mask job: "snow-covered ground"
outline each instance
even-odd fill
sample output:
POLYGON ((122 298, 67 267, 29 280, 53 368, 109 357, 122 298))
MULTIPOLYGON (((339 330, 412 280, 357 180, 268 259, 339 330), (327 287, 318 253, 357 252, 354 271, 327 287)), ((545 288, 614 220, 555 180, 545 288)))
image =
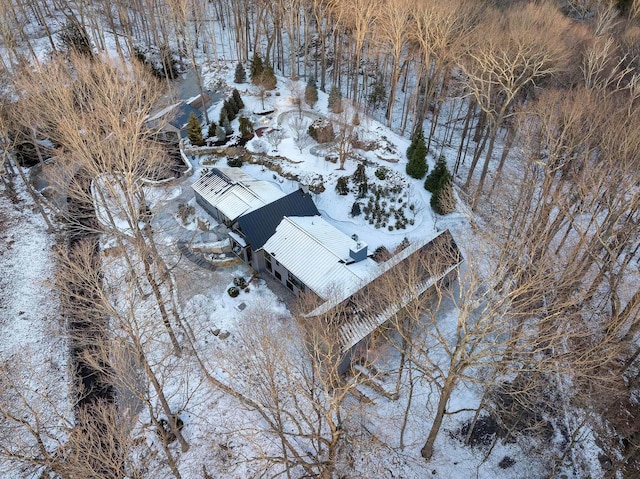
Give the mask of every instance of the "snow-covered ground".
MULTIPOLYGON (((225 157, 192 156, 195 174, 169 186, 146 187, 146 196, 154 215, 155 236, 176 284, 178 301, 185 328, 178 328, 179 341, 194 340, 195 351, 185 350, 180 358, 174 357, 151 298, 138 299, 122 271, 127 271, 115 248, 103 257, 106 279, 115 303, 126 309, 132 306, 147 338, 145 343, 172 410, 184 421, 183 435, 191 447, 186 453, 171 445, 183 478, 203 477, 203 467, 213 477, 255 478, 269 461, 264 458, 279 453, 278 444, 261 415, 241 401, 219 390, 202 371, 201 360, 212 378, 232 386, 259 404, 265 401, 255 383, 264 379, 264 371, 251 370, 258 358, 252 345, 260 333, 274 339, 272 344, 291 354, 280 373, 291 370, 292 375, 278 379, 287 400, 294 396, 291 380, 296 379, 295 354, 303 354, 290 345, 302 344, 294 318, 288 308, 291 298, 282 296, 244 264, 219 265, 214 271, 191 262, 177 249, 177 241, 200 241, 204 234, 196 229, 196 218, 217 226, 195 202, 190 185, 198 179, 204 167, 227 166, 225 157), (179 205, 193 205, 195 214, 187 225, 178 220, 179 205), (240 276, 249 284, 232 299, 226 292, 240 276)), ((291 88, 302 87, 279 78, 277 90, 262 101, 253 86, 233 84, 233 68, 206 71, 205 82, 239 88, 246 108, 239 113, 253 119, 255 128, 282 128, 286 135, 276 149, 263 138, 254 138, 246 147, 257 153, 267 151, 282 173, 317 187, 321 181, 325 191, 314 194, 314 200, 325 219, 348 236, 355 234, 373 250, 381 245, 392 251, 405 237, 412 242, 449 227, 465 254, 482 248, 472 229, 470 212, 460 200, 457 211, 444 217, 433 214, 422 180, 413 180, 405 174, 407 139, 362 114, 354 131, 361 141, 379 145, 373 151, 355 150, 360 160, 348 159, 343 168, 325 159, 332 147, 308 142, 300 148, 294 140, 298 111, 291 98, 291 88), (406 223, 393 216, 371 224, 365 212, 352 216, 353 202, 360 201, 362 209, 375 199, 374 187, 380 189, 380 206, 403 211, 406 223), (365 165, 368 189, 360 199, 353 176, 360 162, 365 165), (347 175, 350 191, 345 196, 336 193, 336 182, 347 175), (274 114, 263 117, 254 113, 274 109, 274 114), (380 169, 385 169, 384 180, 375 175, 380 169)), ((430 381, 416 374, 411 406, 406 379, 400 387, 400 398, 394 401, 369 389, 370 405, 355 396, 348 396, 343 405, 348 433, 337 471, 352 475, 357 471, 362 477, 401 478, 445 477, 453 479, 482 478, 544 477, 550 455, 499 442, 491 449, 485 446, 467 447, 457 438, 460 426, 474 414, 468 411, 445 417, 431 461, 421 459, 420 450, 432 423, 438 394, 430 381), (404 447, 399 444, 399 430, 408 407, 404 447)), ((20 215, 2 196, 0 214, 8 218, 2 231, 7 250, 0 256, 2 299, 2 357, 26 372, 20 378, 40 393, 55 388, 56 400, 63 405, 67 399, 66 347, 55 300, 45 280, 52 277, 51 239, 35 214, 20 215), (33 386, 32 371, 41 371, 46 384, 33 386)), ((150 469, 158 478, 170 475, 147 409, 137 408, 131 426, 141 458, 149 451, 159 455, 150 469)), ((274 183, 286 193, 299 188, 299 183, 255 162, 241 166, 251 176, 274 183)), ((472 384, 459 383, 449 403, 449 410, 472 409, 479 404, 479 392, 472 384)), ((398 353, 387 345, 380 348, 378 367, 392 385, 399 362, 398 353)), ((338 125, 346 116, 336 117, 327 110, 327 95, 321 92, 316 107, 303 106, 302 118, 328 117, 338 125)), ((437 314, 443 331, 454 329, 459 316, 455 306, 450 303, 437 314)), ((434 350, 431 360, 443 365, 448 360, 442 351, 434 350)), ((220 102, 209 109, 210 118, 217 120, 221 106, 220 102)), ((300 438, 299 453, 308 455, 310 443, 300 438)), ((115 246, 112 238, 104 237, 103 246, 115 246)), ((297 467, 292 477, 302 477, 303 471, 297 467)), ((434 166, 434 156, 429 156, 429 168, 434 166)), ((443 147, 446 157, 454 153, 443 147)), ((238 119, 231 124, 237 132, 238 119)))
MULTIPOLYGON (((46 447, 54 449, 68 426, 73 423, 69 382, 70 377, 65 325, 60 312, 58 297, 53 287, 56 265, 54 251, 55 235, 47 232, 46 225, 33 206, 33 201, 26 193, 20 180, 16 177, 17 203, 13 204, 7 194, 0 194, 0 429, 0 446, 21 454, 37 446, 36 437, 29 434, 27 428, 21 427, 20 420, 35 427, 46 447)), ((38 471, 34 465, 21 466, 0 461, 0 477, 30 477, 38 471)))
MULTIPOLYGON (((241 263, 208 271, 178 256, 174 247, 175 238, 194 236, 193 224, 183 225, 175 219, 179 203, 195 206, 195 215, 215 227, 215 223, 195 202, 189 185, 198 178, 204 167, 227 166, 225 157, 192 156, 195 173, 177 185, 157 188, 147 196, 152 200, 151 209, 166 220, 164 229, 156 232, 174 272, 184 319, 195 333, 197 349, 219 381, 228 382, 251 396, 251 371, 237 371, 253 357, 248 348, 257 328, 265 328, 276 337, 286 337, 296 343, 296 324, 277 290, 272 291, 263 280, 253 279, 237 298, 231 298, 226 292, 236 277, 251 278, 254 272, 241 263)), ((419 455, 433 417, 436 395, 428 380, 416 378, 403 448, 399 448, 398 433, 407 406, 408 384, 403 384, 397 402, 373 393, 374 404, 362 404, 355 396, 347 399, 345 409, 356 436, 350 437, 351 472, 358 470, 365 477, 413 477, 482 478, 543 477, 548 457, 524 451, 516 444, 496 444, 491 451, 485 446, 465 447, 454 435, 473 414, 468 412, 446 417, 437 441, 433 458, 427 463, 419 455), (497 465, 507 456, 514 462, 506 467, 497 465)), ((340 176, 352 176, 358 163, 348 159, 343 170, 325 160, 312 143, 300 150, 293 141, 289 123, 279 119, 297 115, 284 80, 280 78, 278 92, 265 99, 265 109, 275 110, 267 122, 255 123, 255 127, 281 127, 287 134, 279 146, 269 150, 284 173, 303 178, 322 176, 325 192, 314 194, 314 199, 324 218, 347 235, 356 234, 373 249, 384 244, 391 251, 406 237, 411 241, 431 235, 438 229, 450 227, 466 250, 465 239, 472 235, 467 209, 462 204, 459 211, 445 217, 435 216, 429 205, 429 193, 425 191, 420 180, 412 180, 405 175, 405 152, 409 142, 373 120, 367 119, 356 129, 360 138, 390 145, 395 161, 380 159, 370 152, 356 151, 368 160, 366 172, 370 186, 400 186, 393 199, 402 198, 408 218, 414 221, 403 229, 390 231, 388 227, 374 227, 363 216, 352 217, 350 212, 357 195, 352 191, 343 196, 336 193, 335 184, 340 176), (381 166, 390 172, 385 180, 376 179, 375 172, 381 166)), ((203 464, 213 477, 253 477, 261 468, 255 461, 264 455, 278 452, 260 416, 241 403, 207 384, 190 357, 171 362, 172 372, 190 380, 166 382, 173 407, 185 422, 185 438, 191 445, 189 452, 180 454, 180 466, 186 478, 201 473, 203 464)), ((273 182, 287 193, 299 187, 298 182, 285 178, 260 164, 244 164, 243 170, 257 178, 273 182)), ((233 85, 231 69, 223 70, 223 80, 241 91, 245 107, 239 114, 251 117, 253 111, 262 111, 262 103, 250 85, 233 85)), ((479 402, 478 391, 470 384, 460 384, 449 403, 450 410, 474 408, 479 402)), ((388 346, 380 350, 380 368, 387 368, 385 373, 393 378, 398 364, 398 353, 388 346)), ((458 314, 454 305, 450 304, 438 314, 444 329, 455 326, 458 314)), ((322 92, 313 114, 327 116, 326 95, 322 92)), ((264 150, 264 145, 255 145, 259 138, 247 144, 249 150, 264 150)), ((209 110, 210 117, 216 120, 220 107, 220 103, 209 110)), ((139 418, 141 429, 149 419, 143 413, 139 418)), ((205 81, 215 81, 218 77, 211 71, 205 81)), ((147 441, 154 442, 153 433, 147 432, 147 441)), ((236 119, 232 124, 237 131, 238 123, 236 119)), ((434 361, 447 361, 444 356, 434 361)))

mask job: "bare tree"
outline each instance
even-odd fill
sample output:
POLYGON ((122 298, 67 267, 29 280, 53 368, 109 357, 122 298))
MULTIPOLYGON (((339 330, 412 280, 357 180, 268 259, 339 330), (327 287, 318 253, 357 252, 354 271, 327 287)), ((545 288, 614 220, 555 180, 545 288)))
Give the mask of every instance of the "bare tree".
POLYGON ((289 126, 292 133, 292 137, 301 154, 305 147, 309 146, 313 140, 308 133, 309 122, 300 116, 289 120, 289 126))
MULTIPOLYGON (((566 21, 556 9, 549 4, 536 5, 528 4, 523 8, 511 9, 506 16, 486 23, 493 31, 483 31, 484 41, 473 47, 467 54, 468 61, 460 64, 467 78, 467 84, 477 103, 486 114, 489 121, 487 135, 489 143, 479 182, 472 200, 472 208, 476 207, 488 170, 498 132, 518 96, 529 86, 563 68, 563 64, 566 60, 567 49, 562 40, 564 33, 567 29, 566 21)), ((469 186, 480 154, 476 153, 470 167, 465 186, 469 186)))
MULTIPOLYGON (((144 268, 144 277, 151 287, 162 317, 163 322, 178 354, 180 347, 175 336, 171 319, 178 323, 179 319, 173 300, 173 288, 166 264, 158 253, 150 223, 150 216, 143 182, 144 178, 154 179, 162 176, 166 163, 166 152, 146 134, 145 117, 161 90, 148 72, 134 67, 130 70, 124 65, 84 59, 72 56, 73 70, 60 59, 42 67, 41 71, 25 70, 19 79, 24 88, 18 121, 38 126, 44 134, 62 146, 65 152, 59 155, 56 165, 60 173, 54 180, 59 191, 89 211, 97 206, 98 222, 89 227, 101 231, 107 230, 122 243, 134 246, 136 260, 128 259, 134 277, 138 273, 133 266, 139 260, 144 268)), ((88 224, 84 218, 67 218, 75 228, 86 229, 88 224)))

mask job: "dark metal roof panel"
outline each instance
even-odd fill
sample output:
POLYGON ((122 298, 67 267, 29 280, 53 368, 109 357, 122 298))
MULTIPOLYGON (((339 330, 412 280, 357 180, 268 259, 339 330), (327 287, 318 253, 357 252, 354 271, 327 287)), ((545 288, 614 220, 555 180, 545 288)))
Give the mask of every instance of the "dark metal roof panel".
POLYGON ((202 112, 189 105, 185 103, 182 103, 174 109, 173 116, 168 122, 179 129, 184 129, 188 122, 189 118, 192 113, 201 121, 202 112))
POLYGON ((237 220, 242 231, 254 251, 262 247, 275 232, 277 227, 285 216, 294 217, 320 215, 316 207, 310 194, 306 193, 299 189, 275 201, 241 216, 237 220))

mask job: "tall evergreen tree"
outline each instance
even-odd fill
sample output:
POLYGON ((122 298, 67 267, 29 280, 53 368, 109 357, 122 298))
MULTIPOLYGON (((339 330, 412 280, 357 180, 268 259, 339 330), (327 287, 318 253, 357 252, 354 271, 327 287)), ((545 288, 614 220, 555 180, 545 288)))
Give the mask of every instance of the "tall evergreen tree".
POLYGON ((450 213, 455 210, 456 201, 453 192, 453 177, 447 169, 445 155, 440 155, 433 170, 425 180, 424 188, 432 193, 430 204, 435 212, 442 215, 450 213))
POLYGON ((412 157, 414 149, 415 149, 417 144, 420 142, 424 143, 425 142, 424 138, 424 134, 422 130, 423 129, 418 129, 415 134, 410 145, 407 149, 406 153, 406 157, 409 159, 412 157))
POLYGON ((407 150, 408 162, 406 166, 406 173, 413 178, 420 179, 424 177, 428 169, 426 161, 426 154, 427 152, 424 137, 420 130, 407 150))
POLYGON ((200 122, 196 116, 192 113, 189 118, 187 125, 188 137, 192 145, 197 146, 204 146, 204 139, 202 134, 202 130, 200 122))
POLYGON ((250 68, 250 73, 252 82, 257 85, 260 83, 260 79, 262 75, 264 69, 264 65, 260 54, 255 53, 253 57, 252 62, 250 68))
POLYGON ((455 211, 456 201, 453 192, 453 188, 452 181, 446 177, 437 191, 433 193, 430 202, 431 207, 437 214, 444 215, 451 213, 455 211))
POLYGON ((223 104, 223 106, 220 112, 218 124, 222 126, 224 126, 223 125, 225 121, 229 122, 230 113, 228 111, 226 104, 223 104))
POLYGON ((240 94, 238 90, 234 89, 232 93, 232 97, 234 100, 238 108, 238 112, 241 109, 245 106, 240 94))
POLYGON ((424 187, 428 192, 435 193, 439 189, 443 181, 447 182, 447 175, 450 179, 451 176, 447 169, 445 156, 441 154, 437 161, 433 170, 427 177, 425 180, 424 187))
POLYGON ((234 82, 237 83, 245 83, 246 81, 246 73, 244 68, 241 62, 238 62, 236 66, 234 77, 234 82))
POLYGON ((226 109, 228 116, 229 119, 232 120, 236 117, 239 110, 239 108, 235 101, 233 97, 228 97, 230 98, 225 99, 223 104, 223 108, 226 109))
POLYGON ((318 99, 318 92, 316 84, 315 78, 312 74, 308 79, 305 91, 305 100, 308 105, 313 108, 318 99))
POLYGON ((386 87, 384 81, 383 75, 379 73, 376 78, 371 85, 368 100, 371 107, 375 109, 386 101, 386 87))
POLYGON ((207 138, 211 138, 215 136, 216 136, 216 132, 217 126, 215 122, 213 121, 211 121, 208 127, 207 134, 207 138))
POLYGON ((330 110, 334 113, 338 113, 342 112, 342 94, 339 88, 335 84, 331 89, 329 94, 328 101, 328 106, 330 110))
POLYGON ((267 90, 273 90, 277 84, 277 80, 272 66, 267 63, 264 67, 259 77, 257 84, 263 86, 267 90))

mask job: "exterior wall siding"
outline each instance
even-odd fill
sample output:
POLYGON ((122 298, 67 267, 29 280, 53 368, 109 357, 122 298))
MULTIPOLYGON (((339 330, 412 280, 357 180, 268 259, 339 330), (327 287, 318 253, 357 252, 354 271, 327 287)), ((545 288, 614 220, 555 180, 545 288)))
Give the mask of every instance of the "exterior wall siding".
POLYGON ((227 218, 223 215, 214 207, 205 200, 198 192, 194 192, 195 194, 197 204, 198 204, 206 210, 208 214, 214 218, 217 222, 227 224, 229 223, 227 218))

